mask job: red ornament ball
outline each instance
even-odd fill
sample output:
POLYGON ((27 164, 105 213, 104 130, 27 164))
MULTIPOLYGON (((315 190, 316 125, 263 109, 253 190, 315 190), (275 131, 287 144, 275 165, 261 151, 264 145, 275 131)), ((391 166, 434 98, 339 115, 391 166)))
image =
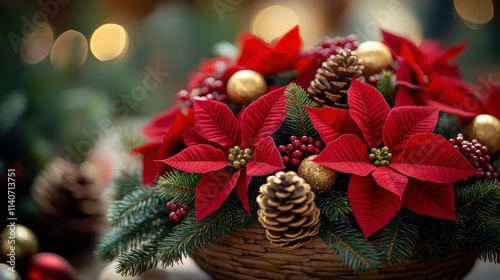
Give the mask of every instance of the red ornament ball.
POLYGON ((27 277, 28 280, 77 280, 76 272, 68 261, 62 257, 56 254, 50 253, 39 253, 32 258, 30 266, 28 270, 27 277))

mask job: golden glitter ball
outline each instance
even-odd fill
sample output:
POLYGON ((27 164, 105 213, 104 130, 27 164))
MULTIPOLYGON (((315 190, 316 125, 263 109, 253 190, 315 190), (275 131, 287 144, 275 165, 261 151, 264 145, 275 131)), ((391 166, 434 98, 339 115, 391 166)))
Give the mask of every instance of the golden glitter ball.
POLYGON ((490 154, 494 154, 500 150, 500 120, 493 116, 486 114, 482 114, 475 117, 469 125, 467 126, 466 131, 467 137, 470 139, 474 139, 478 140, 481 144, 486 146, 490 154))
POLYGON ((308 183, 315 194, 319 195, 324 194, 331 190, 336 182, 337 176, 337 172, 334 170, 325 167, 312 161, 318 156, 316 155, 312 155, 305 158, 300 164, 298 170, 298 175, 304 179, 308 183))
POLYGON ((243 105, 249 104, 267 92, 267 87, 265 79, 262 75, 255 71, 251 70, 240 70, 235 73, 228 79, 226 91, 228 97, 231 102, 236 104, 243 105))
POLYGON ((361 43, 355 51, 358 58, 362 59, 361 64, 364 66, 363 75, 367 78, 372 75, 380 73, 382 70, 390 67, 392 63, 392 55, 390 50, 387 46, 382 43, 378 41, 367 41, 362 43, 361 43))
POLYGON ((29 262, 32 256, 38 253, 38 240, 35 234, 28 228, 23 225, 19 224, 11 224, 4 229, 0 235, 2 241, 1 246, 1 252, 3 256, 5 256, 12 253, 10 249, 14 248, 15 254, 15 258, 16 262, 29 262))

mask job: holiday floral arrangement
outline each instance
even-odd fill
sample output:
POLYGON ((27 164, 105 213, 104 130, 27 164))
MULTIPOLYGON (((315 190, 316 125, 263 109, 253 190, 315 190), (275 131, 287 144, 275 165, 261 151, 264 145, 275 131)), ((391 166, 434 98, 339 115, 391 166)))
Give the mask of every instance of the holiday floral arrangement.
POLYGON ((487 94, 480 94, 460 79, 460 70, 450 62, 464 50, 464 44, 441 51, 435 41, 419 44, 382 30, 382 41, 357 42, 356 36, 325 38, 311 49, 303 50, 298 26, 270 44, 251 34, 241 34, 237 56, 225 54, 203 62, 190 79, 186 89, 178 92, 178 105, 151 120, 142 131, 147 142, 131 150, 142 157, 142 174, 138 168, 125 168, 116 179, 116 199, 110 207, 108 217, 113 228, 99 243, 95 253, 104 260, 117 260, 117 272, 136 275, 159 265, 168 266, 180 261, 186 255, 196 259, 233 233, 263 228, 267 248, 282 248, 292 256, 318 239, 354 274, 377 273, 379 268, 401 266, 416 256, 429 264, 461 252, 474 257, 500 263, 500 185, 498 179, 498 162, 500 147, 499 95, 495 85, 489 85, 487 94))

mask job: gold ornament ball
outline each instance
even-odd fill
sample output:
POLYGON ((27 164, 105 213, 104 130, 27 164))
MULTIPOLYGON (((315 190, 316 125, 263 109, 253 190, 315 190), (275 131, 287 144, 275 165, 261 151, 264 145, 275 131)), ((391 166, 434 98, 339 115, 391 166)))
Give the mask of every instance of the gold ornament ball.
POLYGON ((235 73, 230 77, 228 81, 226 90, 228 98, 231 102, 237 104, 241 105, 245 105, 249 104, 267 92, 267 87, 265 79, 262 75, 255 71, 251 70, 240 70, 235 73))
POLYGON ((363 74, 366 78, 372 75, 380 73, 384 69, 390 67, 392 63, 392 55, 390 50, 387 46, 382 43, 378 41, 367 41, 362 43, 361 43, 355 51, 358 58, 362 60, 361 62, 364 67, 363 74))
POLYGON ((466 133, 469 139, 477 139, 481 144, 486 146, 490 154, 494 154, 500 150, 500 120, 493 116, 486 114, 482 114, 475 117, 466 129, 466 133))
POLYGON ((1 252, 4 257, 11 252, 11 247, 15 248, 15 262, 28 262, 38 251, 38 240, 35 234, 28 228, 23 225, 19 224, 15 224, 6 227, 1 234, 1 252))
POLYGON ((318 195, 324 194, 332 189, 336 181, 337 176, 337 172, 331 169, 325 167, 312 161, 318 156, 316 155, 312 155, 305 158, 300 164, 298 170, 298 175, 301 177, 310 185, 313 192, 318 195))

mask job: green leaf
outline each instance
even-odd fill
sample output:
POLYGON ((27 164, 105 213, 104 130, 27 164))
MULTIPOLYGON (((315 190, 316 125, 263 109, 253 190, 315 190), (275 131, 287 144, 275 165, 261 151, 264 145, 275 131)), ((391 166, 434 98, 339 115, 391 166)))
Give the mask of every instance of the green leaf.
POLYGON ((338 256, 341 261, 353 269, 356 274, 375 272, 376 267, 380 265, 380 260, 379 253, 375 247, 371 243, 364 239, 362 233, 353 228, 351 224, 331 221, 323 222, 320 228, 320 235, 322 239, 338 256))
POLYGON ((308 94, 299 86, 294 83, 291 83, 284 92, 287 97, 286 104, 288 111, 287 115, 285 119, 285 127, 287 131, 290 135, 295 135, 299 137, 305 135, 314 138, 315 140, 319 140, 319 136, 317 132, 311 122, 308 114, 304 107, 305 106, 312 107, 316 107, 317 105, 314 101, 310 100, 308 94))
POLYGON ((188 207, 194 205, 195 199, 195 190, 197 185, 200 178, 200 175, 192 173, 181 172, 176 170, 172 171, 159 178, 157 186, 157 193, 160 197, 166 201, 172 201, 184 207, 188 207))

